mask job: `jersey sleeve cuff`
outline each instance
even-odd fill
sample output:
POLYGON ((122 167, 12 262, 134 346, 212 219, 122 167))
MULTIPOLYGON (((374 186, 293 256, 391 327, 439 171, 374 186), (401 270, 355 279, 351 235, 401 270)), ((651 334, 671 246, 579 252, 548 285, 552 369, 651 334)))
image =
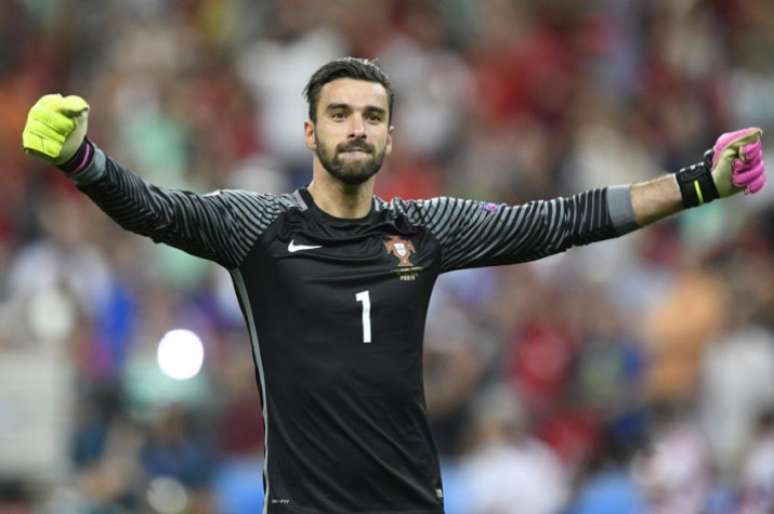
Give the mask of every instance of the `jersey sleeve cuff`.
POLYGON ((619 236, 626 234, 640 228, 639 224, 637 223, 631 201, 630 185, 621 185, 619 186, 612 186, 607 188, 607 195, 608 211, 615 230, 619 236))
POLYGON ((95 145, 86 137, 83 143, 72 159, 59 167, 65 174, 69 178, 79 186, 90 184, 100 179, 105 173, 106 158, 104 152, 95 145))

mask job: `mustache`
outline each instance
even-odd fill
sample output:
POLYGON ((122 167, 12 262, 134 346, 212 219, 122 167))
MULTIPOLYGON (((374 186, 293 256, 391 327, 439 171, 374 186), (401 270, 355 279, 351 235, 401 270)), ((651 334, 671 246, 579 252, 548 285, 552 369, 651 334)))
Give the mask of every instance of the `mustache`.
POLYGON ((337 151, 338 153, 351 151, 355 151, 359 150, 368 153, 374 153, 374 146, 364 141, 355 141, 357 142, 347 143, 341 144, 337 146, 337 151))

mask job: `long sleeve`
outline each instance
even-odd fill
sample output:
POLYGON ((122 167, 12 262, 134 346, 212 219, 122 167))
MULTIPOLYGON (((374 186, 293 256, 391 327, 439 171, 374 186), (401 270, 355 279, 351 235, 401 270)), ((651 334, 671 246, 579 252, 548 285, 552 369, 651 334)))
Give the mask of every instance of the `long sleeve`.
MULTIPOLYGON (((607 189, 595 189, 569 197, 535 201, 515 206, 444 197, 418 201, 400 201, 409 217, 428 228, 441 243, 442 253, 441 271, 530 261, 563 251, 571 247, 616 237, 634 228, 630 225, 623 227, 611 218, 607 189)), ((616 190, 616 203, 621 193, 616 190)), ((628 189, 625 196, 628 202, 628 189)))
POLYGON ((153 241, 167 244, 199 257, 214 261, 229 269, 237 268, 263 231, 277 217, 281 207, 275 196, 236 190, 224 190, 202 195, 187 191, 163 188, 150 184, 95 148, 92 164, 75 178, 77 187, 88 196, 110 217, 122 227, 135 233, 150 237, 153 241))

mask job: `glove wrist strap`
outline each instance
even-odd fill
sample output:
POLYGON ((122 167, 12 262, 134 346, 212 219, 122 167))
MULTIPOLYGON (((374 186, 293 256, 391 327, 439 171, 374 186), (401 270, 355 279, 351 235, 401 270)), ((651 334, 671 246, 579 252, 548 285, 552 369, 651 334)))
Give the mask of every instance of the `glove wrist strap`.
POLYGON ((705 153, 703 161, 691 165, 680 169, 675 175, 680 189, 683 205, 686 208, 696 207, 712 201, 720 197, 711 173, 712 165, 713 151, 709 150, 705 153))
POLYGON ((68 161, 57 166, 61 170, 71 178, 88 167, 92 162, 94 155, 94 148, 92 143, 85 136, 84 139, 77 151, 68 161))

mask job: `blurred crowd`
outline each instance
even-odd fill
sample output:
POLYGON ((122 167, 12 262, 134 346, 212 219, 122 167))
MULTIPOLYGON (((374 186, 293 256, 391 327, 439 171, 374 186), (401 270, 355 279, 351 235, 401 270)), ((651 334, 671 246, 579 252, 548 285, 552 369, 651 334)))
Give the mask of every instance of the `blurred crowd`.
MULTIPOLYGON (((774 134, 774 3, 769 0, 483 0, 272 0, 5 0, 0 11, 0 388, 0 514, 260 513, 263 428, 247 336, 226 270, 121 230, 58 173, 22 154, 19 139, 28 108, 45 92, 79 93, 91 103, 89 135, 105 151, 156 185, 204 192, 223 187, 282 193, 308 183, 312 159, 302 142, 307 107, 300 92, 311 73, 327 60, 346 55, 378 58, 397 89, 394 150, 376 184, 382 198, 447 195, 515 203, 648 179, 699 160, 719 133, 754 124, 774 134), (186 382, 167 378, 156 365, 157 341, 172 328, 189 328, 205 341, 203 372, 186 382)), ((456 272, 441 277, 433 297, 425 344, 425 383, 429 414, 442 461, 448 514, 754 514, 774 512, 774 189, 771 185, 759 195, 716 202, 626 236, 523 265, 456 272)))

